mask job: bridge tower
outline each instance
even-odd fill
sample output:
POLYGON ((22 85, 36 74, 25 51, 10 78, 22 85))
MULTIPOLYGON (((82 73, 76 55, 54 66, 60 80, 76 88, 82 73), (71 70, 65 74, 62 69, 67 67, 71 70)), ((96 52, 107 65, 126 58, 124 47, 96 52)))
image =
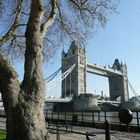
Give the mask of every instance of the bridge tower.
POLYGON ((80 93, 86 93, 86 53, 85 48, 80 48, 74 40, 71 44, 70 48, 68 49, 67 54, 63 49, 62 54, 62 61, 61 59, 62 65, 61 64, 62 69, 62 73, 66 71, 68 69, 74 64, 76 64, 76 65, 73 71, 68 75, 66 79, 62 81, 62 98, 64 98, 71 95, 74 99, 78 97, 80 93))
POLYGON ((122 103, 128 100, 129 98, 128 83, 127 68, 126 64, 124 64, 120 63, 118 59, 115 59, 114 63, 112 67, 112 69, 121 71, 123 75, 113 75, 109 77, 109 84, 110 94, 110 98, 111 100, 115 100, 119 97, 121 97, 121 103, 122 103))

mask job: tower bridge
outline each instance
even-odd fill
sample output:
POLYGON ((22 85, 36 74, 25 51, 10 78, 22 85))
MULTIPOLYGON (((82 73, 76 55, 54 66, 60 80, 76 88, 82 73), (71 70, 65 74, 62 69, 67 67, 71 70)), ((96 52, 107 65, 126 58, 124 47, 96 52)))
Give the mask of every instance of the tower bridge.
POLYGON ((85 109, 85 107, 89 109, 93 108, 93 106, 97 106, 97 104, 102 104, 106 103, 115 104, 120 104, 120 102, 116 102, 117 98, 120 97, 121 99, 121 103, 125 102, 129 99, 128 84, 127 68, 126 64, 120 63, 118 59, 115 59, 115 60, 112 66, 101 66, 94 63, 90 63, 87 61, 86 52, 85 48, 79 48, 75 41, 74 40, 66 53, 63 49, 62 53, 61 64, 61 69, 62 75, 61 75, 57 78, 56 78, 52 81, 53 77, 56 76, 60 69, 54 73, 54 76, 50 76, 48 80, 47 79, 48 83, 47 85, 48 89, 50 88, 55 89, 55 85, 61 82, 61 99, 48 99, 47 98, 46 103, 50 102, 51 103, 57 104, 56 106, 66 111, 70 109, 67 108, 71 108, 75 110, 84 109, 85 109), (96 75, 103 76, 108 78, 109 86, 110 101, 102 101, 95 99, 92 98, 91 95, 86 92, 87 82, 86 84, 86 79, 87 73, 95 74, 96 75), (72 98, 67 98, 67 97, 71 97, 72 98))
POLYGON ((109 86, 110 98, 113 102, 114 101, 119 97, 121 98, 121 102, 124 102, 128 100, 129 99, 128 84, 127 68, 126 64, 120 63, 118 59, 115 60, 113 66, 109 67, 100 66, 96 64, 90 63, 87 60, 86 56, 86 52, 85 48, 80 48, 76 43, 76 41, 73 41, 70 47, 66 53, 63 49, 62 56, 62 63, 61 70, 62 68, 62 73, 64 72, 74 64, 76 64, 75 68, 74 69, 71 73, 72 74, 68 75, 66 79, 62 81, 62 98, 64 98, 72 94, 74 99, 78 98, 80 94, 85 93, 86 93, 86 77, 87 73, 90 73, 98 75, 107 77, 108 78, 109 86))

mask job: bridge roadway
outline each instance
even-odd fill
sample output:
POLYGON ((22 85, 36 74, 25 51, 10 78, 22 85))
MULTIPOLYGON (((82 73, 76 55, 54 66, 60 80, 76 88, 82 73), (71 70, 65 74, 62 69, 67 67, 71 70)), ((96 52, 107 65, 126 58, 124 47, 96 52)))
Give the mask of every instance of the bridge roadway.
POLYGON ((115 69, 110 68, 105 66, 103 67, 104 66, 99 66, 99 65, 87 62, 87 72, 90 73, 91 73, 103 76, 108 77, 114 75, 118 75, 122 76, 124 74, 122 72, 115 69))

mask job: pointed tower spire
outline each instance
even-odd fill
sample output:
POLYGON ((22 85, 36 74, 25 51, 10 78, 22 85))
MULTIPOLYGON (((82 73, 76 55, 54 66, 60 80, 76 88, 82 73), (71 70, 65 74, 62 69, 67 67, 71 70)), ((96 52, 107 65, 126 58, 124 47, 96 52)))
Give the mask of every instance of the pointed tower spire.
POLYGON ((112 68, 117 70, 121 70, 121 65, 118 59, 115 59, 114 63, 112 68))

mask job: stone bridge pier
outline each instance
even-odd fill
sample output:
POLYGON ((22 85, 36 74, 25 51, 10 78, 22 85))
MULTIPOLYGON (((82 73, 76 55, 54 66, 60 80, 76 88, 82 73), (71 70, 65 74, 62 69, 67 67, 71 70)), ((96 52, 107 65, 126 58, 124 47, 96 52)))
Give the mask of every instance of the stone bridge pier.
POLYGON ((126 64, 119 63, 118 59, 116 59, 114 63, 112 68, 115 70, 121 71, 122 75, 115 75, 109 76, 108 81, 109 79, 109 86, 110 96, 110 100, 117 100, 118 97, 121 97, 121 103, 126 102, 124 101, 128 101, 129 97, 128 84, 127 69, 127 68, 126 64))

